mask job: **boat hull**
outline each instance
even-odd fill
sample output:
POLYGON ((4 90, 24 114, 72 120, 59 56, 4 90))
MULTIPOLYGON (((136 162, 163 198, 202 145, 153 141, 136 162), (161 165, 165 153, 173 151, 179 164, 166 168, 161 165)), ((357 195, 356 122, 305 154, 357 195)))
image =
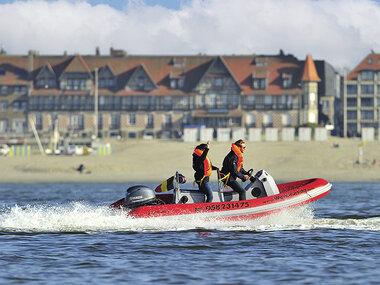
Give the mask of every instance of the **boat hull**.
POLYGON ((242 201, 219 202, 211 203, 168 204, 162 205, 140 207, 128 212, 127 216, 139 218, 166 217, 175 217, 185 215, 195 215, 201 218, 222 219, 250 219, 265 215, 271 214, 282 210, 300 206, 314 201, 323 197, 328 194, 331 188, 331 184, 324 179, 316 178, 315 179, 305 180, 281 184, 278 184, 279 194, 271 196, 242 201))

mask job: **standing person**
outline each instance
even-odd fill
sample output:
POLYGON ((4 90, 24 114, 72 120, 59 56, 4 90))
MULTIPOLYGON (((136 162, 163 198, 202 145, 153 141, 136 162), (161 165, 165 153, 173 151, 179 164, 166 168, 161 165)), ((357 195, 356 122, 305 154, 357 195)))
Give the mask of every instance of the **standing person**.
POLYGON ((205 194, 207 198, 206 201, 208 203, 212 202, 213 198, 213 193, 209 182, 209 178, 213 170, 217 170, 217 167, 213 166, 208 155, 210 142, 208 140, 207 144, 201 144, 197 146, 194 150, 193 157, 193 168, 195 171, 194 177, 197 184, 198 184, 199 190, 205 194))
POLYGON ((243 154, 245 151, 246 145, 244 140, 241 139, 232 144, 231 150, 224 159, 223 164, 221 171, 225 176, 227 180, 225 183, 229 186, 235 191, 239 193, 239 200, 246 200, 246 191, 242 187, 236 180, 237 177, 240 178, 243 182, 249 179, 248 172, 244 170, 243 165, 243 154))

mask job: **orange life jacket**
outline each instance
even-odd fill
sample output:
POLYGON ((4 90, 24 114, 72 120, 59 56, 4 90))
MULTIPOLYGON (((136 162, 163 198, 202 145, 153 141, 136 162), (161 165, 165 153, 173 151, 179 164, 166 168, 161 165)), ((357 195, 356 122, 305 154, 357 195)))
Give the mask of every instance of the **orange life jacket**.
POLYGON ((232 145, 232 149, 235 154, 237 155, 238 159, 237 167, 237 171, 240 171, 242 167, 243 163, 243 155, 241 151, 238 146, 233 143, 232 145))
MULTIPOLYGON (((209 157, 207 153, 207 155, 206 158, 203 163, 204 163, 204 177, 206 176, 210 176, 212 172, 212 165, 209 157)), ((199 149, 195 149, 194 152, 196 154, 200 157, 202 155, 203 151, 199 149)))

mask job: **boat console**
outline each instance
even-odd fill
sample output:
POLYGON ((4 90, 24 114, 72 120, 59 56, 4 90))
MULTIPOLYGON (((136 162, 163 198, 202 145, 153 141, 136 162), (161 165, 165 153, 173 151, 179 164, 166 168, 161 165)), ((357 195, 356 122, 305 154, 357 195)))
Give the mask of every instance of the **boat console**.
POLYGON ((272 176, 268 174, 265 170, 262 169, 255 174, 253 181, 244 188, 247 192, 246 197, 247 195, 247 199, 252 199, 264 197, 271 196, 279 194, 279 191, 277 186, 272 176))
MULTIPOLYGON (((279 194, 278 188, 272 176, 268 174, 265 170, 260 170, 254 175, 249 184, 245 187, 247 200, 270 196, 274 195, 279 194)), ((174 191, 173 204, 200 203, 205 203, 205 194, 201 192, 197 189, 180 189, 179 173, 176 171, 174 182, 174 191)), ((218 180, 218 190, 214 191, 214 195, 213 202, 235 201, 239 201, 239 196, 237 192, 233 191, 231 188, 223 189, 223 183, 218 180)))

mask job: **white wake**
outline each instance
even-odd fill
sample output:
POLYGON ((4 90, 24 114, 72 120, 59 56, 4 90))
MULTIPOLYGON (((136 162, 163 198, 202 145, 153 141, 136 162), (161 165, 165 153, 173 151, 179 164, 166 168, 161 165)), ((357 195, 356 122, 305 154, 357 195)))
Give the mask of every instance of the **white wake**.
POLYGON ((380 217, 364 219, 343 219, 315 218, 314 212, 311 206, 306 206, 255 219, 238 221, 210 220, 202 220, 195 216, 181 216, 175 219, 160 218, 142 219, 127 218, 125 212, 112 210, 105 206, 92 206, 79 202, 75 202, 67 205, 40 205, 14 206, 0 210, 0 231, 5 232, 124 232, 146 232, 169 231, 203 230, 234 231, 267 231, 290 230, 331 229, 371 230, 372 231, 380 231, 380 217))

